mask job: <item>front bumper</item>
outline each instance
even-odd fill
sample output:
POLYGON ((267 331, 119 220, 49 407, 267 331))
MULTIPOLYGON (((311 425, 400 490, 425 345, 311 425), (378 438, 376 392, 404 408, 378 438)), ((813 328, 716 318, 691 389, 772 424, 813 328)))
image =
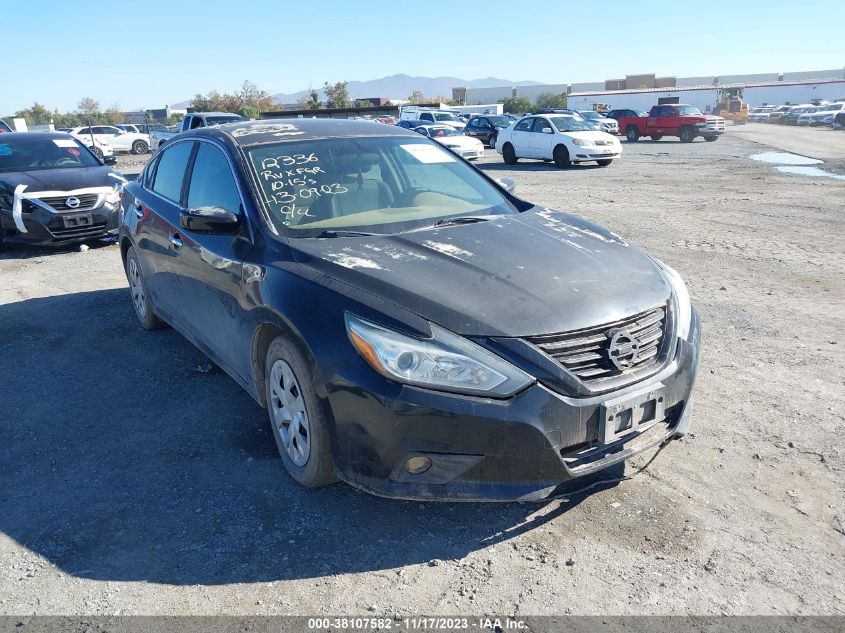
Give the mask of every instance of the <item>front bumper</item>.
POLYGON ((449 148, 463 158, 469 160, 479 159, 484 157, 484 151, 483 147, 476 149, 449 148))
POLYGON ((694 312, 689 341, 679 341, 674 359, 656 375, 614 392, 586 398, 567 397, 538 382, 510 399, 500 400, 464 396, 399 385, 378 375, 359 357, 332 366, 324 377, 328 389, 326 398, 334 423, 332 427, 333 452, 338 475, 352 485, 372 493, 393 498, 429 500, 488 501, 542 500, 614 465, 619 465, 630 456, 688 432, 691 414, 690 398, 698 365, 699 324, 694 312), (630 397, 652 388, 662 390, 665 416, 605 445, 600 439, 603 406, 620 398, 630 397), (405 465, 413 457, 429 458, 432 467, 421 474, 410 474, 405 465))
POLYGON ((11 210, 0 209, 0 230, 4 235, 5 242, 41 245, 77 243, 116 233, 119 219, 119 206, 104 202, 99 207, 83 212, 51 212, 39 206, 32 205, 20 215, 27 233, 20 232, 17 228, 11 210), (72 221, 81 217, 86 217, 81 221, 72 221), (90 216, 90 224, 87 223, 87 216, 90 216), (71 219, 67 224, 65 218, 71 219))
POLYGON ((596 148, 581 146, 573 158, 573 162, 583 162, 601 160, 609 160, 619 158, 622 153, 620 148, 594 147, 596 148))
POLYGON ((725 124, 708 124, 701 126, 696 126, 695 128, 697 135, 702 136, 718 136, 724 134, 726 130, 725 124))

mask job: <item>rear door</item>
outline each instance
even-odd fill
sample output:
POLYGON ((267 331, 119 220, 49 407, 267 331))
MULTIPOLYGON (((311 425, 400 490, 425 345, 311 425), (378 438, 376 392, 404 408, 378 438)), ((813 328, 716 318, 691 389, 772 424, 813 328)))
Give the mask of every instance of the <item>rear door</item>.
POLYGON ((171 322, 178 319, 177 304, 173 277, 176 266, 175 258, 176 254, 171 237, 179 232, 179 216, 182 206, 186 171, 195 143, 183 141, 171 144, 160 153, 153 168, 147 175, 147 181, 138 189, 134 200, 127 200, 129 208, 125 210, 148 288, 156 309, 167 320, 171 322))
POLYGON ((238 232, 233 234, 209 234, 180 229, 177 237, 181 245, 175 246, 177 262, 174 278, 178 299, 178 308, 183 325, 200 345, 208 348, 216 359, 224 363, 245 381, 249 375, 250 335, 247 331, 243 313, 242 264, 244 254, 251 247, 250 228, 245 215, 243 200, 233 166, 224 147, 210 141, 203 141, 198 144, 186 187, 186 208, 220 207, 239 215, 241 222, 238 232))
POLYGON ((517 122, 511 134, 511 141, 517 157, 527 157, 531 156, 530 143, 530 138, 535 119, 534 117, 527 117, 517 122))

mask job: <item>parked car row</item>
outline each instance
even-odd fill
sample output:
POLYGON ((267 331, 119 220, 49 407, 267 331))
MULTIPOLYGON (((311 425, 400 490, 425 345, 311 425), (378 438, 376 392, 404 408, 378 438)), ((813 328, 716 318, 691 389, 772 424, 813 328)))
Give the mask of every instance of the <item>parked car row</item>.
POLYGON ((838 101, 829 103, 813 104, 798 104, 775 106, 763 106, 753 109, 749 114, 748 120, 752 122, 769 123, 777 123, 787 125, 809 126, 813 127, 820 126, 830 126, 835 127, 836 116, 840 113, 845 112, 845 101, 838 101))

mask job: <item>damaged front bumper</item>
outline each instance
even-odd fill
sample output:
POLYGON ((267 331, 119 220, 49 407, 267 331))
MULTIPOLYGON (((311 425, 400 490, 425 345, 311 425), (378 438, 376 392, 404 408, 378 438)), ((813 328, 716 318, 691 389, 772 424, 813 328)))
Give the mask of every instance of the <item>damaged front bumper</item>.
POLYGON ((539 383, 506 400, 476 398, 398 385, 363 367, 361 358, 334 365, 325 377, 329 390, 326 396, 333 419, 333 451, 338 475, 350 484, 375 494, 401 499, 481 501, 541 500, 555 494, 567 482, 594 475, 637 454, 688 432, 692 409, 690 397, 698 365, 699 323, 694 311, 688 340, 679 340, 673 359, 654 376, 613 392, 586 398, 567 397, 539 383), (628 433, 608 433, 603 422, 609 411, 619 411, 624 406, 638 407, 640 403, 656 403, 651 419, 635 420, 628 433))

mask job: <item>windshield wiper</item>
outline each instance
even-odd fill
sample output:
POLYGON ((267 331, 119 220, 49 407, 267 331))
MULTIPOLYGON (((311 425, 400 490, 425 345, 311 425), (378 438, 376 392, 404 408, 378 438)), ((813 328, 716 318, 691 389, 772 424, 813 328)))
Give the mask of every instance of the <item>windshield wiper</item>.
POLYGON ((491 218, 480 216, 459 216, 461 217, 446 218, 439 220, 432 225, 434 227, 450 225, 454 225, 465 224, 488 221, 491 218))
POLYGON ((367 232, 353 231, 343 231, 325 230, 314 237, 321 238, 334 238, 347 237, 370 236, 378 235, 380 234, 367 232))

